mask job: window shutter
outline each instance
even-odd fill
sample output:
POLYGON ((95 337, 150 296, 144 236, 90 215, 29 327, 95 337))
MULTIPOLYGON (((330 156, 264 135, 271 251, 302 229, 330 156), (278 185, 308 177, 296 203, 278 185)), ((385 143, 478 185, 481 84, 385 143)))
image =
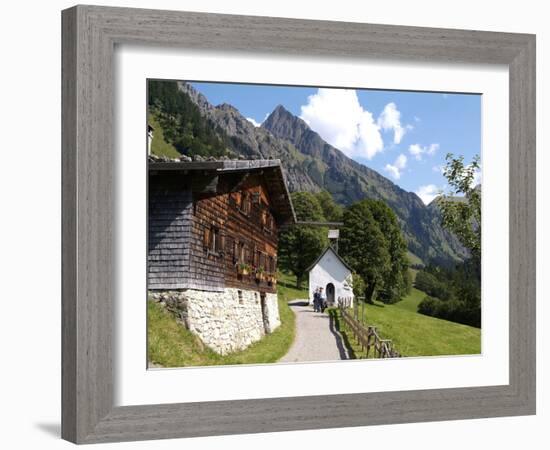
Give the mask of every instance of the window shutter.
POLYGON ((214 251, 218 253, 223 253, 224 249, 223 244, 223 237, 221 231, 218 229, 214 229, 214 235, 216 240, 215 245, 214 251))
POLYGON ((226 255, 232 256, 232 254, 233 244, 231 238, 224 233, 222 237, 223 250, 226 255))
POLYGON ((206 226, 204 229, 203 242, 204 249, 207 250, 210 248, 210 242, 211 236, 210 227, 206 226))

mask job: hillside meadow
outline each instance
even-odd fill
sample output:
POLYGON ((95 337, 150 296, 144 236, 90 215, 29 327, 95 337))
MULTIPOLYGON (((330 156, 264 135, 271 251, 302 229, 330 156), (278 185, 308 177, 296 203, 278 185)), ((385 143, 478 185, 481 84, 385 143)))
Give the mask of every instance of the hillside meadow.
MULTIPOLYGON (((379 336, 384 339, 391 339, 396 350, 404 357, 424 356, 468 355, 481 353, 481 329, 423 315, 416 312, 416 308, 425 295, 422 291, 413 288, 411 293, 398 303, 387 305, 375 301, 373 305, 368 304, 360 305, 358 314, 363 314, 362 322, 367 325, 376 326, 379 336)), ((353 337, 348 335, 350 331, 342 330, 357 358, 361 357, 363 353, 353 337)), ((338 314, 335 310, 333 313, 338 314)))

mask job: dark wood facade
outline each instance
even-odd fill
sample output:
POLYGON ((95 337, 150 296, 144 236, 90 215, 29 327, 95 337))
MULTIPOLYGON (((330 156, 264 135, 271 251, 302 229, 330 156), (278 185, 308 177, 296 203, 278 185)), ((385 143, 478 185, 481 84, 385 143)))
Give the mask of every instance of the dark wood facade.
POLYGON ((226 161, 202 163, 150 163, 148 226, 148 289, 183 289, 187 288, 216 291, 229 287, 267 292, 276 292, 277 249, 277 235, 280 226, 295 221, 294 214, 279 161, 226 161))

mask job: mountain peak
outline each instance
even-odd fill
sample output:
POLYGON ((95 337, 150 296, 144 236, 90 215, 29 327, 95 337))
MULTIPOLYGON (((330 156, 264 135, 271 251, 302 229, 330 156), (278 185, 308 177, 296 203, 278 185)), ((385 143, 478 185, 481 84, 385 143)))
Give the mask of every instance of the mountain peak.
POLYGON ((285 139, 289 141, 293 141, 297 133, 302 134, 310 130, 307 124, 301 119, 289 111, 282 105, 278 105, 266 119, 262 124, 262 127, 270 132, 276 137, 285 139))
MULTIPOLYGON (((282 105, 280 104, 275 107, 275 108, 266 119, 264 123, 270 124, 272 125, 282 120, 286 121, 295 119, 297 118, 282 105)), ((263 127, 268 129, 270 127, 263 127)))
POLYGON ((291 114, 282 104, 278 104, 274 110, 273 110, 272 114, 276 112, 276 113, 281 114, 285 113, 290 114, 291 114))

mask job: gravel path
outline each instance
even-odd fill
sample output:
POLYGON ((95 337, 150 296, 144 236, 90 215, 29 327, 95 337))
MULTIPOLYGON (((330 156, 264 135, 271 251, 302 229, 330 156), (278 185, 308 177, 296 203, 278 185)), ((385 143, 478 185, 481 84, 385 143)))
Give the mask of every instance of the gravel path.
POLYGON ((289 303, 296 316, 296 335, 295 340, 287 354, 278 362, 328 361, 349 359, 341 337, 337 330, 335 330, 333 322, 327 313, 318 313, 313 311, 313 307, 309 305, 303 300, 296 300, 289 303))

